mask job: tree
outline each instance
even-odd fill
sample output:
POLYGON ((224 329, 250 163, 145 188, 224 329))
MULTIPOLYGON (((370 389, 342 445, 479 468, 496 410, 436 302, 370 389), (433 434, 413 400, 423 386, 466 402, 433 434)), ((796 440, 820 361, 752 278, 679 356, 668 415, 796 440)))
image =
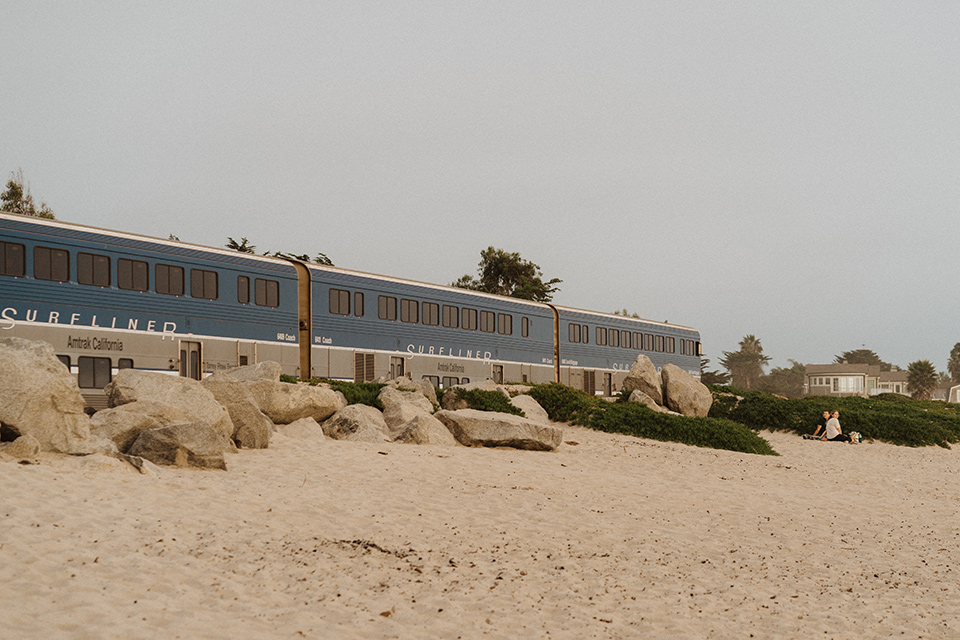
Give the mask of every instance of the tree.
POLYGON ((225 246, 229 249, 244 253, 255 253, 256 247, 250 243, 246 237, 242 237, 240 242, 237 242, 233 237, 228 237, 228 242, 225 246))
POLYGON ((0 196, 0 209, 13 213, 48 219, 55 219, 54 213, 48 206, 46 202, 41 202, 40 208, 37 209, 30 191, 29 184, 25 184, 22 169, 19 169, 15 172, 11 172, 11 178, 7 181, 6 189, 0 196))
POLYGON ((318 264, 330 266, 334 266, 334 264, 324 253, 319 253, 312 260, 308 254, 296 254, 281 252, 268 252, 263 255, 273 256, 281 258, 298 260, 304 262, 311 262, 318 264))
POLYGON ((960 384, 960 342, 957 342, 950 352, 947 368, 952 380, 953 384, 960 384))
POLYGON ((864 348, 844 352, 840 355, 836 355, 834 362, 837 364, 855 364, 878 365, 880 366, 881 371, 891 371, 892 365, 881 360, 874 351, 864 348))
POLYGON ((929 400, 933 391, 938 388, 938 379, 936 370, 933 364, 927 360, 918 360, 909 365, 907 371, 907 389, 913 398, 917 400, 929 400))
POLYGON ((455 287, 541 302, 551 302, 554 292, 559 290, 555 285, 563 281, 555 278, 547 282, 543 281, 539 266, 520 257, 519 253, 509 253, 491 246, 481 252, 481 260, 478 265, 478 279, 466 274, 451 284, 455 287))
POLYGON ((763 367, 769 362, 770 357, 763 354, 763 349, 759 339, 751 334, 744 337, 739 343, 740 349, 735 352, 723 352, 723 357, 720 362, 731 374, 733 385, 746 390, 752 390, 763 373, 763 367))
POLYGON ((729 374, 717 371, 708 371, 707 368, 710 362, 709 358, 701 358, 700 369, 701 373, 700 382, 706 385, 727 385, 730 381, 730 376, 729 374))
POLYGON ((766 392, 791 398, 798 398, 802 396, 806 370, 806 365, 790 359, 791 367, 787 368, 781 367, 774 368, 766 375, 761 377, 758 384, 759 389, 766 392))
POLYGON ((617 315, 625 317, 629 317, 638 319, 642 317, 635 312, 631 313, 625 308, 621 310, 615 310, 612 315, 617 315))

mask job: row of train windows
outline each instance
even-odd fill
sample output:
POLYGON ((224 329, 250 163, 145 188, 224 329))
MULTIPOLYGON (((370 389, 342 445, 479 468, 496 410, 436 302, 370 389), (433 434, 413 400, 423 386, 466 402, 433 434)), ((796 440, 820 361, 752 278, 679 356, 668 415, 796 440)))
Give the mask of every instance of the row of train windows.
MULTIPOLYGON (((112 365, 110 357, 94 357, 80 356, 77 360, 78 388, 97 389, 105 387, 112 379, 112 365)), ((118 358, 117 369, 134 368, 134 361, 129 358, 118 358)), ((58 359, 70 370, 71 364, 70 355, 57 355, 58 359)))
MULTIPOLYGON (((35 279, 65 282, 70 280, 70 253, 64 250, 37 246, 34 250, 34 275, 35 279)), ((78 252, 76 266, 78 284, 106 287, 111 286, 111 257, 83 252, 78 252)), ((119 258, 117 262, 117 288, 136 291, 149 291, 149 264, 144 261, 119 258)), ((185 267, 157 263, 153 271, 156 293, 179 296, 185 293, 185 267)), ((0 241, 0 275, 20 277, 26 275, 24 245, 0 241)), ((190 297, 215 300, 219 298, 218 272, 201 269, 190 269, 190 297)), ((256 305, 279 307, 279 281, 254 278, 254 299, 256 305)), ((238 302, 247 305, 250 301, 250 277, 238 275, 238 302)))
MULTIPOLYGON (((596 345, 607 346, 656 352, 676 353, 676 338, 672 337, 603 327, 596 327, 596 345)), ((569 333, 568 338, 570 343, 589 343, 589 326, 573 323, 569 324, 569 333)), ((695 340, 680 339, 680 355, 697 355, 697 344, 695 340)))
MULTIPOLYGON (((505 335, 513 335, 513 315, 441 304, 379 295, 378 300, 378 319, 403 322, 470 330, 477 330, 505 335)), ((364 293, 331 288, 329 292, 329 309, 331 314, 360 316, 364 315, 364 293), (353 301, 353 308, 351 314, 351 297, 353 301)), ((528 317, 521 317, 521 337, 529 337, 530 322, 528 317)))

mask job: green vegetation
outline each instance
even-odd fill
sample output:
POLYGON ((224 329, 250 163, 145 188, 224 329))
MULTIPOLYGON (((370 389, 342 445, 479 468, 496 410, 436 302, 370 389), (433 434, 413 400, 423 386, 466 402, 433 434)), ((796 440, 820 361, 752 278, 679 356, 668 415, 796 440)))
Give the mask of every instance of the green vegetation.
POLYGON ((466 274, 451 284, 455 287, 518 298, 549 303, 562 280, 555 278, 545 282, 539 266, 522 258, 517 252, 509 253, 491 246, 481 252, 481 260, 478 266, 479 279, 466 274))
POLYGON ((689 445, 765 455, 778 455, 765 440, 749 429, 730 420, 713 418, 691 418, 659 413, 637 403, 621 402, 611 403, 581 391, 555 383, 533 386, 529 394, 545 409, 552 420, 580 425, 602 431, 658 440, 676 442, 689 445))
MULTIPOLYGON (((381 389, 386 385, 382 384, 365 382, 365 383, 348 382, 329 379, 313 378, 307 382, 311 385, 325 384, 335 391, 343 392, 348 404, 363 404, 371 406, 383 411, 384 407, 378 397, 381 389)), ((292 382, 298 382, 296 377, 281 375, 281 381, 292 382)))
POLYGON ((731 420, 751 429, 768 429, 811 435, 815 430, 818 419, 824 410, 839 410, 843 432, 858 431, 865 440, 875 440, 903 446, 925 446, 936 445, 949 448, 950 443, 960 442, 960 406, 941 402, 913 400, 898 394, 884 394, 869 398, 853 397, 840 398, 828 397, 807 397, 800 399, 787 399, 760 392, 745 392, 725 387, 712 387, 714 402, 710 412, 710 417, 731 420), (737 403, 736 396, 741 396, 742 400, 737 403))
POLYGON ((29 184, 24 181, 22 169, 19 169, 15 172, 11 172, 11 176, 6 185, 6 190, 0 193, 0 210, 23 215, 48 219, 55 219, 55 215, 46 202, 41 202, 39 209, 36 205, 30 190, 29 184))
POLYGON ((490 391, 479 389, 473 389, 469 390, 457 387, 452 390, 458 400, 464 400, 470 409, 485 411, 508 413, 525 417, 523 411, 511 404, 509 399, 500 391, 490 391))

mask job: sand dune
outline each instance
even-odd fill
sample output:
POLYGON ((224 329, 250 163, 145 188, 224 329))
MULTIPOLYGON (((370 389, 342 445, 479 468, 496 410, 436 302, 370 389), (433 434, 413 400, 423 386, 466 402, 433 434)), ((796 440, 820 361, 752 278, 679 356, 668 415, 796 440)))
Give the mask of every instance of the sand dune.
POLYGON ((785 434, 764 434, 782 456, 764 457, 674 445, 567 427, 564 445, 554 453, 328 441, 311 444, 276 437, 272 448, 230 455, 228 472, 164 469, 160 478, 142 476, 111 459, 42 455, 37 464, 23 465, 0 455, 0 590, 3 638, 750 638, 960 638, 960 454, 955 450, 810 442, 785 434))

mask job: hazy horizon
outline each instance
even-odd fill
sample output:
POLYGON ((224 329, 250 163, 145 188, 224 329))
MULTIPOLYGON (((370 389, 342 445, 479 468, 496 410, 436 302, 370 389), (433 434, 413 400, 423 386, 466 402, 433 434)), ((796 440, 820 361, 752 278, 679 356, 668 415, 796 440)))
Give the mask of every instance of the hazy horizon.
POLYGON ((959 10, 950 2, 814 1, 799 5, 756 2, 535 3, 258 3, 129 5, 121 2, 3 4, 0 8, 0 109, 0 179, 21 168, 36 200, 46 202, 61 220, 216 246, 246 236, 259 250, 328 255, 337 266, 442 284, 475 272, 481 249, 494 245, 540 265, 545 278, 561 278, 557 304, 611 312, 618 310, 698 328, 711 368, 747 334, 758 336, 773 366, 829 363, 843 351, 866 348, 899 367, 927 358, 942 372, 960 331, 950 329, 960 307, 937 263, 947 256, 960 201, 959 10))

